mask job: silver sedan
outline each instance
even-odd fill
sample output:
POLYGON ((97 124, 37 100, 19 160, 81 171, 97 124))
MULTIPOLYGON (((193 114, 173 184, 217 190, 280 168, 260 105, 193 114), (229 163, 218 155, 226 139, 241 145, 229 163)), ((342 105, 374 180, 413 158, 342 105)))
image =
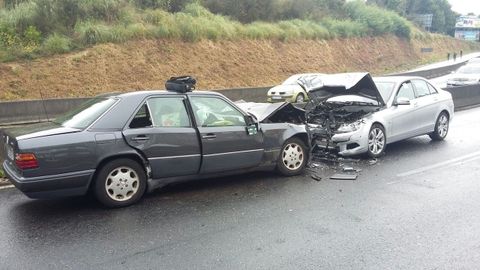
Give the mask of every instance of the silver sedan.
POLYGON ((377 157, 384 153, 387 144, 421 135, 429 135, 432 140, 442 140, 447 136, 450 122, 454 114, 454 104, 450 93, 434 86, 424 78, 418 77, 381 77, 372 79, 368 73, 330 74, 320 80, 317 87, 309 90, 311 101, 307 106, 307 118, 309 134, 313 144, 319 147, 334 149, 341 155, 348 156, 366 153, 372 157, 377 157))

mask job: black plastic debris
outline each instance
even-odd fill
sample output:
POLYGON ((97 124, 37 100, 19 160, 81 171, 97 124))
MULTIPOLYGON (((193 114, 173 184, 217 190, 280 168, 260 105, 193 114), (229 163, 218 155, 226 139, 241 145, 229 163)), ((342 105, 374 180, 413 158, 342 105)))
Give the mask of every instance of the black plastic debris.
POLYGON ((317 174, 313 174, 312 173, 311 178, 317 181, 321 181, 322 179, 322 177, 317 174))

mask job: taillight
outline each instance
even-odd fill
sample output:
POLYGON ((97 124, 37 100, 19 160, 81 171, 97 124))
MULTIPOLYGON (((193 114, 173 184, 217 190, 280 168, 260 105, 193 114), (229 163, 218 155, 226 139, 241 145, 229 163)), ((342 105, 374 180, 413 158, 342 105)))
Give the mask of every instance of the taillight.
POLYGON ((38 168, 38 162, 34 154, 30 153, 23 153, 19 154, 16 154, 15 159, 16 166, 20 169, 24 170, 27 169, 31 169, 38 168))

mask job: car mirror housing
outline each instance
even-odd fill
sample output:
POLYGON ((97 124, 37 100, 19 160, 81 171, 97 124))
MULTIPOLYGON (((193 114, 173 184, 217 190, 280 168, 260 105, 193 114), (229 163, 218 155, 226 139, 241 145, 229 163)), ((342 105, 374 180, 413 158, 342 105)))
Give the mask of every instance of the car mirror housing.
POLYGON ((398 106, 399 105, 410 105, 410 100, 408 98, 402 97, 398 97, 400 98, 397 98, 394 104, 394 105, 398 106))

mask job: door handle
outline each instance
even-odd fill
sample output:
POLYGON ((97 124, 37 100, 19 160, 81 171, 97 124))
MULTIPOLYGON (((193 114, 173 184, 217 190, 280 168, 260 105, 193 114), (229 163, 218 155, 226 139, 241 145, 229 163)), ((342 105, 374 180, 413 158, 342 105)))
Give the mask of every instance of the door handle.
POLYGON ((202 138, 203 139, 215 139, 216 137, 216 135, 212 133, 208 133, 210 134, 203 135, 202 138))
POLYGON ((135 137, 134 136, 131 140, 133 141, 140 142, 148 141, 150 138, 148 136, 144 135, 140 135, 135 137))

